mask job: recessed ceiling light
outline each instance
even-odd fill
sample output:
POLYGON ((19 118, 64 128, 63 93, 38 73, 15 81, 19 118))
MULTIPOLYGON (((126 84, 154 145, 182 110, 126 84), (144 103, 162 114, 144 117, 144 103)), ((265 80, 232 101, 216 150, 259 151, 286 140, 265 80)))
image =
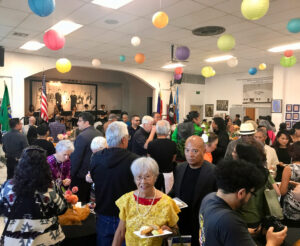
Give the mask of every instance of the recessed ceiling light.
POLYGON ((222 56, 212 57, 205 60, 207 62, 216 62, 225 61, 230 59, 234 56, 230 55, 226 55, 222 56))
POLYGON ((63 20, 57 23, 48 30, 52 29, 64 35, 65 36, 73 32, 82 27, 82 25, 71 21, 63 20))
POLYGON ((173 61, 172 62, 168 62, 167 64, 162 67, 162 68, 167 69, 172 69, 178 67, 183 67, 187 66, 179 62, 173 61))
POLYGON ((134 0, 93 0, 92 3, 105 7, 115 9, 117 9, 133 1, 134 0))
POLYGON ((19 48, 22 49, 34 51, 38 50, 44 47, 45 45, 45 44, 35 41, 29 41, 27 42, 19 48))
POLYGON ((267 50, 270 52, 282 52, 286 50, 299 50, 300 48, 300 43, 298 43, 300 42, 286 45, 277 46, 267 50))

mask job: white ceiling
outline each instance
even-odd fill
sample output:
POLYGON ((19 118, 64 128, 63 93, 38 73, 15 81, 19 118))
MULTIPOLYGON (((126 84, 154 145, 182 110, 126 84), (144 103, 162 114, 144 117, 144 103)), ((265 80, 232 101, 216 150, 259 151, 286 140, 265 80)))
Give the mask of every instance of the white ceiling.
POLYGON ((236 47, 229 53, 239 58, 239 66, 230 69, 225 63, 212 64, 218 74, 245 72, 252 66, 257 66, 262 62, 267 63, 269 70, 274 64, 278 64, 282 54, 272 54, 265 50, 274 46, 299 41, 299 34, 291 34, 286 29, 287 22, 292 18, 300 18, 300 0, 271 0, 269 10, 266 16, 256 21, 249 21, 244 19, 240 11, 241 0, 135 0, 129 4, 117 10, 108 9, 92 4, 90 0, 56 0, 56 9, 50 16, 42 18, 32 13, 26 0, 0 0, 0 44, 8 51, 33 54, 58 58, 64 57, 89 61, 94 58, 99 58, 103 64, 113 64, 138 67, 146 69, 161 70, 161 66, 170 60, 170 44, 181 45, 187 45, 191 51, 189 62, 184 71, 189 73, 200 74, 202 66, 207 65, 204 61, 208 57, 225 54, 219 51, 216 44, 219 36, 207 37, 194 36, 191 31, 195 28, 208 25, 219 25, 226 28, 226 33, 232 34, 236 39, 236 47), (61 19, 68 19, 84 25, 82 28, 66 36, 66 45, 61 51, 52 51, 45 47, 38 51, 25 51, 18 48, 29 40, 43 41, 43 32, 61 19), (166 28, 158 29, 153 26, 151 20, 154 13, 161 9, 169 15, 169 24, 166 28), (134 55, 139 52, 145 53, 146 58, 145 63, 140 65, 135 63, 134 55), (133 35, 138 35, 142 41, 139 47, 132 47, 130 40, 133 35), (25 38, 12 35, 15 31, 30 34, 25 38), (104 22, 108 19, 118 20, 119 24, 109 25, 104 22), (126 61, 123 63, 119 61, 119 55, 126 55, 126 61))

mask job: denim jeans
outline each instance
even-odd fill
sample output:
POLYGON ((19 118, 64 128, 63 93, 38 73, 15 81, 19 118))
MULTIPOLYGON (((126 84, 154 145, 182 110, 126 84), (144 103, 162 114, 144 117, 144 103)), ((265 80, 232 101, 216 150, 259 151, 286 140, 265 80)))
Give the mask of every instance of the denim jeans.
MULTIPOLYGON (((97 214, 97 223, 96 227, 97 233, 97 246, 111 246, 113 241, 114 235, 119 223, 119 217, 101 215, 97 214)), ((125 242, 121 245, 125 246, 125 242)))

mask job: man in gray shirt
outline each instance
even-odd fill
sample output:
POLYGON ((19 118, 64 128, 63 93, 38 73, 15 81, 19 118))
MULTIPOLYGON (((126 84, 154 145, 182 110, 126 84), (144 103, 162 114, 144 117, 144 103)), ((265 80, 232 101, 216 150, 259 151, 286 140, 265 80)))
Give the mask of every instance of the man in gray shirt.
POLYGON ((26 136, 20 132, 22 128, 22 122, 18 119, 20 118, 14 118, 9 120, 9 125, 11 129, 11 130, 3 136, 3 150, 7 159, 7 179, 11 179, 12 178, 14 174, 14 170, 22 153, 23 150, 28 146, 28 142, 26 136))

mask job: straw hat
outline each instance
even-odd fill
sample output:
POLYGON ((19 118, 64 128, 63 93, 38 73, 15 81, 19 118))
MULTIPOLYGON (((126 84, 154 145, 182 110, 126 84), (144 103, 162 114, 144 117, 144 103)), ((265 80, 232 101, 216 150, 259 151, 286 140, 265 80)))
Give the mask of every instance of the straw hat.
POLYGON ((242 123, 240 127, 240 129, 239 134, 242 135, 252 135, 256 132, 253 125, 250 123, 242 123))

